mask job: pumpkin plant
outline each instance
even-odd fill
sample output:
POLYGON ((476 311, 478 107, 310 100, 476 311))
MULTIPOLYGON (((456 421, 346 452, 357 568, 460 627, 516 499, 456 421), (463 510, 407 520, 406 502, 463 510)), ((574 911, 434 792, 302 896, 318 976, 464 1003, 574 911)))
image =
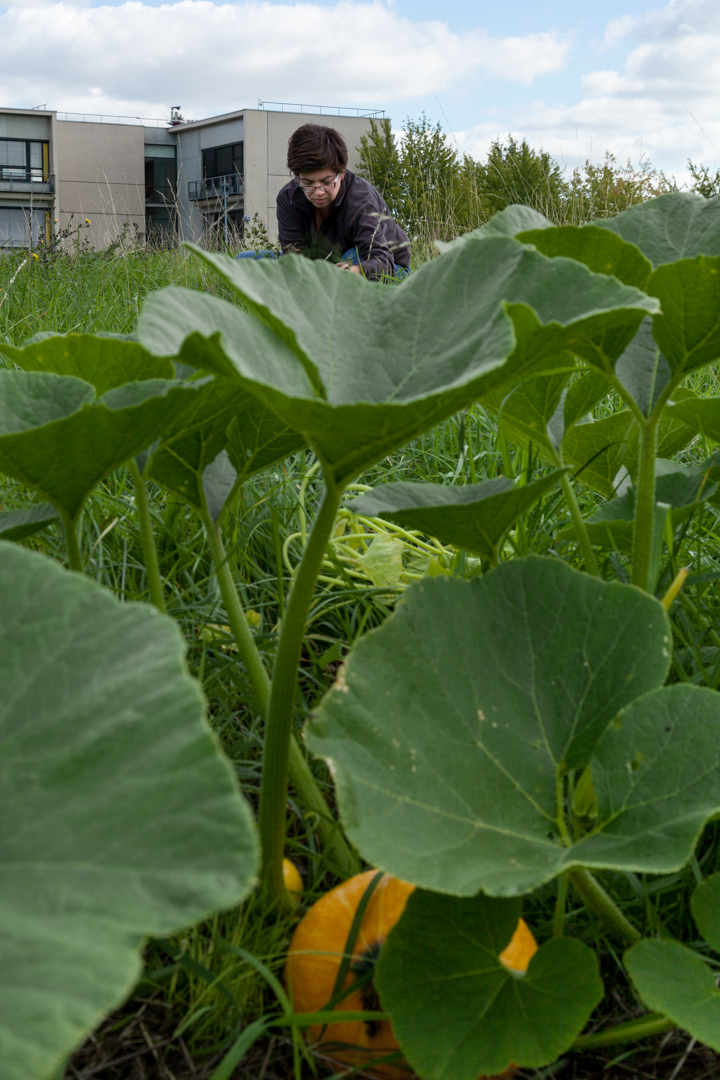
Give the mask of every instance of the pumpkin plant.
POLYGON ((0 843, 2 926, 0 933, 0 1059, 6 1080, 48 1080, 110 1009, 122 1003, 142 971, 141 948, 147 935, 166 936, 242 899, 256 881, 257 841, 251 813, 206 721, 203 696, 184 666, 185 645, 175 624, 142 604, 119 604, 106 590, 38 555, 4 543, 0 560, 0 682, 2 697, 0 782, 3 828, 0 843))
MULTIPOLYGON (((148 476, 190 504, 201 516, 229 620, 261 712, 266 712, 269 681, 237 594, 218 524, 245 478, 305 444, 300 434, 284 425, 234 381, 201 374, 166 357, 154 357, 136 342, 117 335, 38 335, 18 348, 3 344, 2 350, 21 370, 0 373, 0 403, 4 387, 7 399, 4 418, 10 434, 4 443, 0 435, 0 470, 47 495, 58 510, 47 504, 0 515, 0 538, 19 540, 63 517, 72 569, 82 569, 82 555, 76 537, 83 506, 97 483, 113 468, 125 461, 134 479, 139 522, 151 599, 161 613, 166 610, 146 486, 148 476), (129 408, 116 415, 117 400, 137 397, 145 403, 145 413, 129 408), (76 395, 66 405, 63 397, 71 391, 76 395), (36 403, 33 411, 26 406, 28 396, 36 403)), ((354 874, 360 866, 338 829, 303 754, 293 736, 290 749, 290 772, 302 802, 317 815, 318 829, 341 873, 354 874)))
MULTIPOLYGON (((501 437, 532 448, 554 468, 569 467, 584 484, 609 501, 586 520, 582 517, 570 473, 560 476, 573 524, 565 536, 577 539, 588 572, 599 573, 595 545, 632 554, 632 583, 655 590, 662 541, 672 535, 681 515, 667 513, 679 505, 664 499, 663 485, 655 479, 669 472, 669 459, 699 435, 709 439, 720 438, 720 398, 701 399, 682 381, 720 357, 720 196, 708 201, 697 195, 674 193, 637 205, 612 218, 586 225, 557 227, 529 208, 513 206, 496 215, 487 225, 451 243, 438 243, 443 258, 477 242, 496 244, 499 235, 511 236, 552 258, 572 258, 595 272, 607 274, 656 298, 660 306, 641 321, 634 336, 620 352, 581 345, 563 351, 498 386, 480 389, 478 400, 498 418, 501 437), (626 407, 594 422, 590 411, 613 392, 626 407)), ((463 488, 450 488, 435 495, 410 483, 377 489, 370 498, 384 501, 384 516, 395 521, 434 502, 456 505, 455 517, 462 516, 463 488)), ((711 497, 707 490, 699 490, 696 502, 711 497)))
MULTIPOLYGON (((501 995, 479 961, 487 926, 514 926, 520 913, 517 898, 556 878, 570 882, 611 931, 633 945, 641 938, 593 874, 599 870, 657 873, 675 872, 689 860, 705 823, 720 810, 720 696, 690 684, 663 686, 671 660, 671 629, 662 603, 636 589, 583 574, 556 560, 533 557, 509 562, 470 582, 440 577, 409 587, 391 619, 357 643, 344 670, 308 727, 309 746, 330 763, 342 818, 348 835, 369 862, 419 887, 396 931, 391 932, 378 962, 377 987, 407 1059, 425 1080, 466 1080, 500 1071, 511 1061, 530 1068, 548 1064, 575 1041, 601 994, 595 957, 585 945, 563 937, 565 886, 558 888, 557 937, 539 948, 522 983, 509 983, 501 995), (431 941, 419 928, 433 927, 431 941)), ((651 1018, 645 1034, 668 1028, 668 1015, 651 1018)), ((720 1023, 710 1044, 720 1045, 720 1023)), ((633 976, 633 948, 627 966, 633 976)))
POLYGON ((262 261, 247 265, 197 249, 197 254, 218 271, 239 296, 248 311, 191 290, 167 289, 151 296, 142 309, 136 336, 146 349, 159 357, 173 349, 177 361, 238 382, 307 440, 321 463, 326 491, 291 593, 278 645, 269 700, 259 821, 262 844, 264 884, 270 896, 285 901, 282 873, 288 758, 300 650, 315 583, 344 489, 359 473, 400 445, 472 401, 484 390, 530 369, 572 346, 616 358, 629 342, 646 313, 657 309, 657 303, 635 288, 591 272, 573 260, 549 259, 512 240, 499 236, 479 244, 468 244, 423 267, 399 289, 392 289, 300 259, 282 259, 269 268, 262 261))
MULTIPOLYGON (((0 468, 50 499, 71 534, 94 483, 125 461, 134 475, 153 601, 164 604, 144 483, 150 477, 193 507, 203 522, 224 603, 266 730, 259 818, 263 886, 269 902, 291 905, 282 874, 288 771, 303 803, 316 810, 338 867, 351 878, 360 862, 336 827, 292 733, 300 653, 315 586, 345 490, 364 470, 453 413, 478 401, 497 418, 500 444, 531 445, 551 468, 526 484, 509 475, 469 487, 404 483, 378 486, 350 506, 479 554, 488 573, 470 582, 441 576, 413 586, 386 625, 361 641, 309 727, 309 745, 330 763, 346 835, 367 861, 405 883, 407 905, 381 950, 349 986, 340 960, 329 999, 300 1012, 320 1032, 339 1004, 374 981, 385 1011, 343 1009, 347 1023, 391 1023, 397 1054, 427 1080, 473 1080, 518 1066, 543 1067, 570 1046, 641 1037, 698 1017, 658 990, 659 952, 623 914, 595 876, 598 871, 668 873, 688 862, 704 824, 720 810, 719 708, 713 691, 666 685, 672 637, 665 609, 654 597, 662 549, 700 501, 716 498, 716 460, 682 468, 669 460, 697 435, 720 437, 720 408, 680 384, 720 354, 720 215, 717 203, 673 194, 594 226, 558 228, 528 208, 509 208, 393 289, 304 260, 240 261, 194 249, 233 289, 242 307, 193 290, 166 289, 148 298, 134 340, 47 336, 7 355, 26 371, 0 372, 0 468), (324 480, 324 494, 282 620, 271 678, 252 638, 222 542, 222 521, 246 477, 306 445, 314 451, 324 480), (579 1036, 603 992, 594 951, 565 935, 565 898, 570 883, 611 931, 628 942, 627 970, 653 1013, 619 1031, 579 1036), (571 514, 564 538, 578 541, 588 576, 550 559, 499 562, 503 536, 520 515, 559 483, 571 514), (521 896, 557 880, 554 935, 514 975, 502 958, 521 919, 521 896), (596 546, 631 553, 634 588, 599 579, 596 546), (57 451, 59 432, 92 449, 66 468, 57 451), (584 519, 577 496, 578 481, 607 500, 584 519), (594 422, 591 411, 613 393, 626 407, 594 422)), ((7 537, 19 538, 46 521, 49 510, 6 520, 7 537)), ((674 943, 679 985, 691 985, 687 948, 674 943)), ((698 1036, 714 1045, 713 1004, 698 1022, 698 1036)), ((282 993, 283 1023, 300 1024, 282 993)), ((708 978, 694 965, 698 1002, 708 978)), ((231 1051, 236 1063, 250 1035, 231 1051)))

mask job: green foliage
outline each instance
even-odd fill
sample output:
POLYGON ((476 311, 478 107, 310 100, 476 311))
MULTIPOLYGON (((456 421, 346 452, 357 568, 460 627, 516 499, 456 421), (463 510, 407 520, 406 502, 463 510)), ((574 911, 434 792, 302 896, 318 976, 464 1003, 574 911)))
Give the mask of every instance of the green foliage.
POLYGON ((139 339, 150 352, 161 353, 173 342, 182 361, 238 380, 288 424, 302 431, 335 482, 344 484, 395 448, 473 400, 485 389, 532 367, 571 344, 601 353, 623 347, 652 303, 641 292, 589 273, 570 260, 549 261, 511 240, 497 236, 480 244, 462 244, 414 274, 401 289, 387 289, 327 266, 314 267, 305 259, 287 257, 273 266, 263 261, 248 267, 229 258, 200 252, 239 293, 251 314, 196 293, 175 290, 159 294, 148 302, 138 325, 139 339), (342 316, 325 325, 309 317, 309 312, 332 301, 342 316), (471 280, 475 301, 471 306, 456 285, 461 280, 471 280), (413 339, 414 350, 389 345, 413 339))
POLYGON ((706 198, 712 198, 720 194, 720 169, 716 169, 714 176, 711 175, 709 167, 703 164, 696 165, 688 158, 688 168, 693 179, 691 190, 706 198))
MULTIPOLYGON (((493 149, 505 190, 539 169, 533 190, 450 244, 399 287, 388 287, 299 259, 240 263, 202 251, 197 275, 148 299, 133 339, 73 333, 6 347, 8 369, 0 373, 3 469, 17 479, 5 485, 0 533, 62 558, 51 509, 29 501, 27 486, 56 501, 66 526, 71 566, 87 568, 125 599, 142 594, 179 615, 238 772, 259 797, 263 892, 252 906, 256 940, 280 962, 290 909, 280 874, 286 842, 301 852, 318 888, 325 872, 348 877, 359 866, 293 734, 311 711, 310 744, 330 762, 344 824, 366 858, 432 892, 415 894, 379 962, 378 985, 410 1061, 426 1076, 475 1076, 515 1062, 540 1069, 573 1043, 600 994, 596 960, 576 938, 597 942, 599 930, 632 944, 626 968, 642 998, 667 1013, 578 1041, 585 1047, 684 1024, 714 1046, 714 1027, 698 1004, 710 970, 689 946, 687 880, 711 874, 692 906, 712 945, 718 844, 712 820, 719 812, 720 640, 713 597, 717 486, 715 362, 720 356, 720 229, 715 201, 676 193, 643 203, 648 187, 605 190, 619 216, 602 217, 600 174, 587 176, 595 224, 577 226, 568 190, 538 203, 538 185, 559 183, 550 160, 513 143, 493 149), (525 978, 515 979, 498 960, 519 911, 518 894, 542 944, 525 978), (672 941, 684 995, 663 984, 656 946, 672 941), (564 913, 569 883, 592 914, 564 913), (323 704, 316 704, 353 641, 358 641, 323 704), (427 992, 426 964, 434 964, 445 993, 427 992), (364 493, 337 516, 345 490, 364 493), (288 777, 292 784, 293 829, 287 830, 288 777), (280 918, 272 934, 263 912, 280 918), (517 559, 537 550, 553 557, 517 559)), ((237 912, 164 947, 195 1006, 185 1019, 236 1063, 261 1031, 301 1020, 263 1016, 244 965, 265 971, 245 948, 237 912), (250 992, 254 1027, 238 1027, 250 992)), ((463 168, 439 132, 423 120, 396 148, 387 129, 371 133, 372 149, 424 228, 450 238, 464 206, 463 168), (435 171, 426 185, 416 181, 430 161, 435 171)), ((101 675, 72 689, 103 688, 101 675)))
POLYGON ((642 999, 647 1006, 672 1018, 675 1023, 710 1047, 720 1050, 720 995, 713 972, 697 953, 674 941, 643 940, 625 954, 625 964, 642 999))
POLYGON ((394 1027, 411 1064, 426 1080, 476 1080, 479 1068, 485 1076, 504 1072, 511 1064, 536 1068, 552 1062, 573 1042, 604 993, 593 951, 577 940, 562 939, 543 944, 531 961, 527 974, 519 978, 498 959, 515 930, 522 906, 518 900, 493 900, 482 896, 462 899, 417 890, 410 898, 403 919, 390 935, 378 964, 377 985, 384 1004, 392 1013, 394 1027))
POLYGON ((634 205, 674 190, 674 184, 644 160, 635 168, 629 161, 622 167, 609 152, 599 166, 588 161, 568 178, 547 151, 533 149, 525 139, 494 140, 482 162, 459 152, 437 123, 434 127, 424 114, 419 120, 406 119, 400 136, 396 140, 389 120, 372 121, 369 134, 362 136, 358 150, 360 158, 358 173, 375 185, 383 196, 394 218, 405 228, 420 248, 438 241, 447 241, 482 226, 503 209, 517 204, 534 209, 556 224, 577 224, 609 218, 634 205))
POLYGON ((117 387, 98 397, 89 383, 74 377, 34 372, 7 372, 0 372, 0 470, 39 492, 70 519, 76 518, 93 488, 104 476, 155 440, 172 417, 182 410, 195 387, 168 380, 150 379, 117 387))
POLYGON ((606 151, 602 164, 596 164, 586 161, 582 169, 576 168, 569 183, 566 201, 565 219, 574 224, 613 217, 632 206, 676 190, 674 181, 667 178, 662 171, 655 170, 647 159, 642 158, 635 168, 629 158, 624 166, 620 166, 615 156, 606 151))
POLYGON ((0 512, 0 539, 11 541, 21 540, 34 534, 59 520, 59 515, 52 505, 46 503, 22 509, 4 511, 0 512))
POLYGON ((491 562, 497 560, 497 547, 506 530, 531 506, 557 483, 560 473, 552 472, 533 483, 518 486, 506 477, 500 477, 475 485, 447 486, 436 484, 398 482, 379 486, 348 504, 354 513, 391 520, 405 527, 438 537, 442 542, 480 555, 491 562))
POLYGON ((486 208, 488 217, 497 212, 515 204, 528 206, 549 217, 554 215, 564 200, 566 187, 559 167, 545 151, 534 151, 524 139, 520 143, 509 135, 506 145, 498 139, 492 143, 485 162, 477 163, 466 158, 464 164, 467 175, 467 183, 476 190, 480 199, 486 208))
POLYGON ((0 627, 3 765, 0 771, 0 796, 4 826, 0 850, 3 884, 0 1008, 0 1055, 7 1080, 45 1080, 104 1015, 128 994, 141 972, 139 949, 144 936, 171 934, 213 911, 238 902, 253 884, 258 851, 251 815, 205 721, 202 695, 184 666, 185 646, 176 627, 141 605, 123 605, 82 577, 68 573, 42 557, 6 544, 0 562, 0 607, 14 616, 0 627))
MULTIPOLYGON (((392 619, 376 634, 358 644, 340 685, 331 691, 308 729, 312 749, 332 761, 342 816, 350 836, 368 860, 417 885, 459 895, 472 895, 480 889, 498 897, 530 891, 574 863, 659 871, 673 868, 686 858, 699 828, 692 814, 710 816, 706 792, 697 791, 698 810, 687 809, 687 832, 678 826, 675 846, 652 843, 646 827, 633 810, 632 784, 627 790, 626 770, 637 749, 625 727, 609 728, 610 721, 638 697, 649 705, 639 705, 641 727, 663 712, 661 687, 669 666, 668 625, 658 602, 614 583, 598 582, 561 564, 534 558, 505 564, 469 584, 439 578, 410 589, 392 619), (570 846, 564 808, 564 777, 589 765, 601 770, 608 801, 593 833, 570 846), (640 696, 656 689, 653 700, 640 696)), ((669 831, 680 812, 670 797, 663 807, 668 763, 658 760, 656 773, 648 761, 649 777, 642 768, 635 776, 653 794, 654 823, 666 818, 669 831)), ((692 737, 712 741, 712 717, 707 734, 692 737)), ((720 726, 720 699, 713 722, 720 726)))

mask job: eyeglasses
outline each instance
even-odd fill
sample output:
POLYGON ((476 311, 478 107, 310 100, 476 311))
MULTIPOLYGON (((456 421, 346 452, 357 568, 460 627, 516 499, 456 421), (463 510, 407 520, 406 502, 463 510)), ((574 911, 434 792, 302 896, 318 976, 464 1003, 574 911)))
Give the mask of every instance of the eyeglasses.
POLYGON ((338 181, 340 174, 338 174, 331 180, 325 180, 317 182, 311 182, 300 179, 299 180, 300 185, 304 191, 309 192, 316 190, 330 190, 338 181))

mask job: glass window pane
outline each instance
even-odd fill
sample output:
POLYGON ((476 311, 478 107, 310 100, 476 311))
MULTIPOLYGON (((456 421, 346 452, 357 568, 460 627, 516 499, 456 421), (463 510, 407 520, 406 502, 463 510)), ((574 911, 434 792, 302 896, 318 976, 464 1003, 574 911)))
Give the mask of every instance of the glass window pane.
POLYGON ((32 169, 42 170, 42 143, 38 142, 30 142, 30 164, 32 169))
POLYGON ((233 172, 232 155, 232 147, 217 148, 216 153, 218 176, 222 176, 227 175, 233 172))
POLYGON ((15 207, 0 208, 0 244, 10 248, 27 246, 30 221, 30 211, 15 207))
POLYGON ((14 140, 0 140, 0 167, 19 168, 25 170, 26 164, 26 145, 24 141, 14 140))

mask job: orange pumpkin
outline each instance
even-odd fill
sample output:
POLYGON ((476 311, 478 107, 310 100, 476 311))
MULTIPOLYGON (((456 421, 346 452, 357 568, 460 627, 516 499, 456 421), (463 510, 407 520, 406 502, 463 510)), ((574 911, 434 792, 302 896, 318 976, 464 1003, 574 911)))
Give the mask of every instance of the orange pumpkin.
POLYGON ((293 900, 299 901, 303 891, 303 880, 301 875, 295 864, 288 859, 283 859, 283 877, 285 887, 293 900))
MULTIPOLYGON (((285 971, 285 982, 292 995, 295 1012, 318 1012, 330 1001, 355 912, 376 871, 371 870, 355 876, 331 890, 311 907, 298 925, 291 940, 285 971)), ((386 1063, 372 1065, 373 1061, 400 1049, 389 1021, 371 1022, 337 1022, 323 1029, 319 1025, 308 1028, 310 1043, 323 1039, 319 1049, 334 1061, 356 1066, 384 1080, 408 1080, 411 1075, 407 1067, 386 1063), (347 1049, 333 1047, 339 1043, 347 1044, 347 1049)), ((414 886, 385 874, 375 887, 362 920, 353 952, 353 960, 344 985, 349 986, 375 959, 389 931, 400 918, 414 886)), ((524 972, 537 947, 534 937, 522 918, 510 943, 499 957, 513 971, 524 972)), ((348 996, 336 1006, 337 1011, 382 1010, 372 983, 362 989, 348 996)), ((510 1068, 503 1076, 511 1077, 515 1070, 510 1068)))

